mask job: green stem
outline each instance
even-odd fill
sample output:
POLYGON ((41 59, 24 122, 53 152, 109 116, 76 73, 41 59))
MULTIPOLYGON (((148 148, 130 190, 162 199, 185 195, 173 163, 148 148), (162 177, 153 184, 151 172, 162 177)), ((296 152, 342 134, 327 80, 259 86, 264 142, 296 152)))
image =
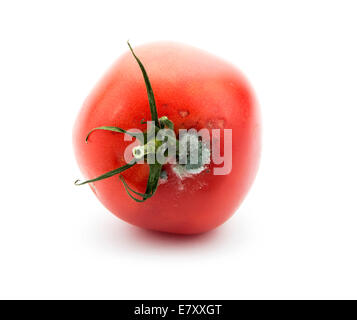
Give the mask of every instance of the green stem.
POLYGON ((108 172, 104 174, 99 176, 96 178, 80 182, 80 180, 76 180, 75 183, 77 186, 86 184, 101 180, 106 179, 115 175, 119 174, 135 165, 136 163, 136 161, 134 160, 129 163, 123 166, 108 172))
POLYGON ((152 121, 154 121, 156 126, 160 128, 155 100, 153 90, 146 71, 142 63, 136 55, 133 50, 128 40, 127 43, 132 54, 136 60, 142 72, 144 79, 147 91, 150 109, 151 113, 152 121))

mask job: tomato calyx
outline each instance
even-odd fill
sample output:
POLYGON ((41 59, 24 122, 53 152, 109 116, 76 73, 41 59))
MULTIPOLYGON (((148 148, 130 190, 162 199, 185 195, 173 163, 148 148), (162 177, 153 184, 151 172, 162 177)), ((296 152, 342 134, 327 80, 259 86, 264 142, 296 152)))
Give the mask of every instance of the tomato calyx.
POLYGON ((137 57, 132 48, 128 40, 127 43, 132 54, 136 60, 142 72, 144 79, 147 91, 152 121, 154 121, 156 127, 160 128, 160 124, 159 121, 158 116, 155 99, 151 84, 148 77, 147 73, 142 63, 138 57, 137 57))
MULTIPOLYGON (((179 143, 175 137, 166 137, 165 140, 158 140, 155 136, 158 131, 165 128, 173 130, 174 126, 173 122, 164 116, 159 119, 158 116, 154 94, 146 71, 140 59, 137 57, 128 41, 127 43, 132 54, 140 67, 145 82, 148 98, 153 126, 145 134, 131 132, 121 128, 112 126, 102 126, 94 128, 88 133, 84 141, 88 143, 89 136, 96 130, 103 130, 126 134, 128 134, 138 139, 141 144, 137 147, 133 148, 133 158, 130 162, 123 166, 105 173, 93 179, 84 181, 76 180, 74 185, 82 185, 106 179, 119 174, 119 178, 122 182, 127 193, 132 199, 138 202, 143 202, 145 201, 154 195, 157 189, 162 169, 162 164, 157 161, 153 163, 148 162, 147 159, 151 156, 156 154, 159 148, 163 146, 163 142, 167 143, 168 146, 178 146, 179 143), (128 185, 121 173, 137 164, 143 159, 147 161, 149 166, 149 175, 146 188, 145 193, 137 192, 128 185)), ((167 154, 164 149, 163 156, 167 154)))

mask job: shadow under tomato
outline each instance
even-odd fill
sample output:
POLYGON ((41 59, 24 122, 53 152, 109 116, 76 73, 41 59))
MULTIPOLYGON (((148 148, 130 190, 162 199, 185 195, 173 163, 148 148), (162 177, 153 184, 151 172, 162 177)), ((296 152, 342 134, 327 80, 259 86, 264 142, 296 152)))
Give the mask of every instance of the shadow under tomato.
POLYGON ((232 217, 228 222, 213 230, 204 233, 193 235, 185 235, 165 233, 156 231, 146 230, 133 226, 116 219, 116 218, 103 220, 103 224, 96 224, 95 242, 103 248, 113 250, 118 253, 123 252, 130 252, 130 254, 155 253, 163 254, 180 253, 188 254, 205 253, 214 255, 218 252, 229 250, 236 250, 245 240, 244 223, 240 217, 232 217))
POLYGON ((136 229, 133 232, 137 238, 143 240, 141 241, 146 241, 162 245, 164 243, 167 245, 180 246, 191 245, 197 243, 206 243, 214 240, 220 233, 219 228, 203 233, 190 235, 179 234, 175 234, 143 229, 133 227, 136 229))

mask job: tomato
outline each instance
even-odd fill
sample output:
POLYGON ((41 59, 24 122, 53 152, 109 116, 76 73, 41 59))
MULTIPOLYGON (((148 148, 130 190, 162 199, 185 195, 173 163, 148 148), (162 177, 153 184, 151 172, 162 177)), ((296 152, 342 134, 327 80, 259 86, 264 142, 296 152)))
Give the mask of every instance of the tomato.
MULTIPOLYGON (((238 208, 250 188, 257 171, 261 146, 260 141, 260 118, 256 99, 250 85, 240 71, 230 64, 206 52, 190 46, 168 42, 159 42, 136 47, 134 52, 145 68, 151 84, 159 117, 166 116, 172 121, 177 135, 180 129, 206 129, 213 135, 213 129, 219 129, 219 143, 222 153, 224 149, 224 138, 223 129, 231 129, 232 138, 231 155, 231 170, 228 174, 218 175, 214 172, 217 165, 212 161, 196 174, 179 175, 174 164, 167 163, 162 166, 161 178, 154 195, 141 202, 137 202, 130 198, 117 174, 89 184, 94 193, 104 206, 122 220, 142 228, 180 234, 193 234, 208 231, 224 223, 238 208)), ((116 61, 95 87, 84 103, 76 120, 73 133, 73 141, 76 158, 83 175, 90 180, 126 164, 124 154, 128 146, 132 145, 134 141, 125 141, 121 133, 98 130, 91 133, 86 144, 86 137, 93 128, 104 126, 119 127, 127 130, 135 128, 145 132, 146 126, 141 120, 150 120, 151 116, 147 90, 141 69, 129 50, 116 61)), ((143 193, 148 183, 149 165, 144 163, 136 165, 121 173, 127 185, 138 192, 143 193)))

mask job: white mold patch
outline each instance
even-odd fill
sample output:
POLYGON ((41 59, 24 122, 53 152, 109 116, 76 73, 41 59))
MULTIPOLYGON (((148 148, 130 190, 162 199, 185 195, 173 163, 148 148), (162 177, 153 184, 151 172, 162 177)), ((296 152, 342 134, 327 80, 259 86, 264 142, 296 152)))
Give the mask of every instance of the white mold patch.
POLYGON ((199 136, 195 133, 188 132, 184 134, 180 137, 179 144, 179 163, 172 167, 174 173, 181 179, 191 177, 200 173, 206 169, 206 165, 210 163, 210 158, 211 154, 209 146, 205 142, 200 141, 199 136), (189 166, 182 161, 187 158, 188 153, 191 153, 193 159, 196 160, 194 163, 201 163, 202 165, 195 167, 189 166))
POLYGON ((165 184, 168 180, 168 176, 166 170, 162 170, 160 176, 159 181, 159 185, 165 184))

